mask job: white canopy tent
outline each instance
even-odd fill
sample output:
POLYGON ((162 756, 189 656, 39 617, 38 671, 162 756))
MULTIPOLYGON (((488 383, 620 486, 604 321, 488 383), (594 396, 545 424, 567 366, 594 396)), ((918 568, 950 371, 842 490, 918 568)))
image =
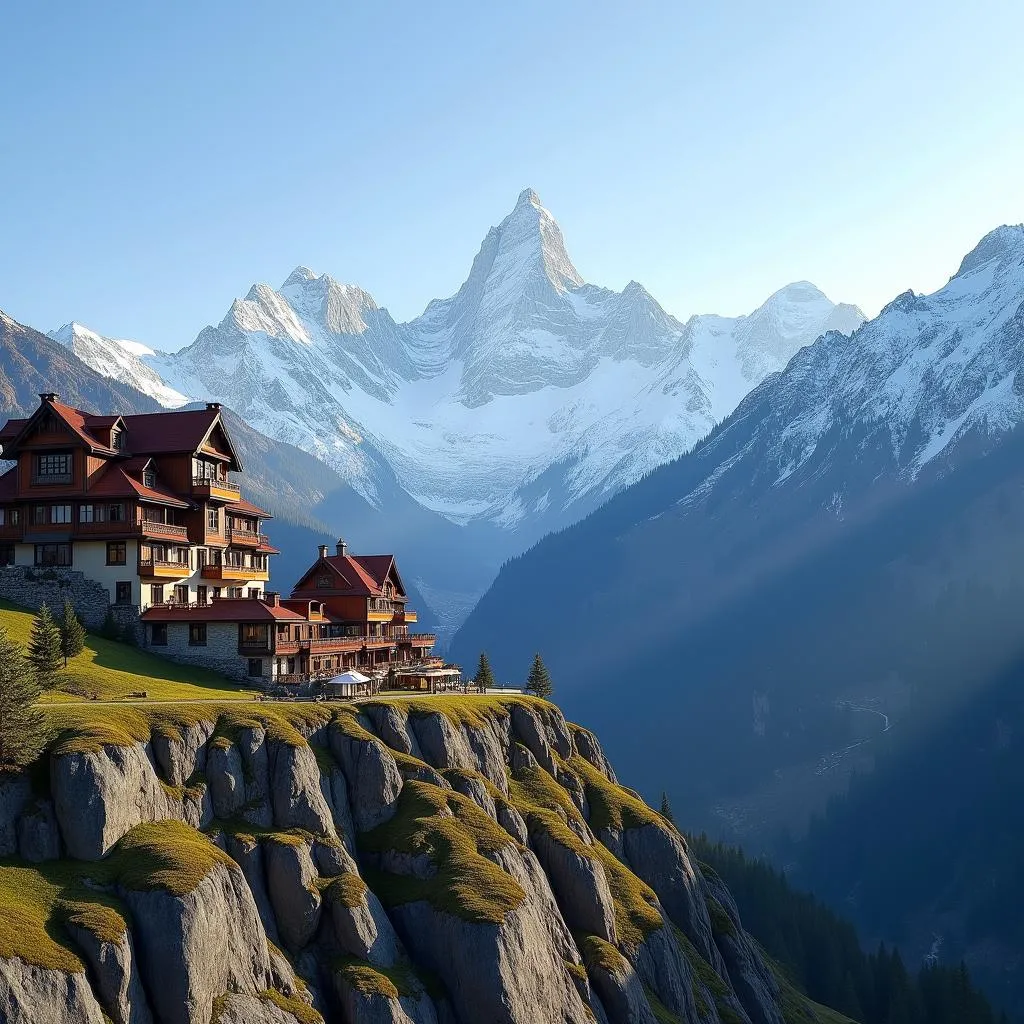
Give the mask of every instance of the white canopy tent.
POLYGON ((369 693, 371 681, 369 677, 355 670, 348 670, 328 680, 323 684, 326 692, 330 695, 344 697, 352 697, 369 693))

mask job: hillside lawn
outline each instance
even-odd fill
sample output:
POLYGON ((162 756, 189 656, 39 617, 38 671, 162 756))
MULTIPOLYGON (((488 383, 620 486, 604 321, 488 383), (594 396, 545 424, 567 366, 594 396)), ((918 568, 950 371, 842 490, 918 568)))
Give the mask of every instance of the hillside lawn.
MULTIPOLYGON (((149 701, 193 701, 211 699, 242 699, 255 695, 255 691, 235 683, 212 671, 174 663, 127 644, 111 641, 90 633, 84 651, 70 661, 67 668, 58 673, 56 689, 44 694, 42 703, 78 701, 112 701, 134 699, 129 695, 145 692, 149 701)), ((27 645, 35 612, 0 600, 0 624, 18 644, 27 645)), ((50 611, 59 619, 63 609, 57 608, 50 611)))

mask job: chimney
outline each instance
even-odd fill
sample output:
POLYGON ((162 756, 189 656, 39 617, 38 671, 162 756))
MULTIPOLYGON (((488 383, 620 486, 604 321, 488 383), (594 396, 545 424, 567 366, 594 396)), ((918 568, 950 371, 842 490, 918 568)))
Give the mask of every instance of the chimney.
POLYGON ((346 543, 343 539, 339 539, 336 546, 336 551, 338 556, 345 556, 347 551, 347 547, 346 543))
POLYGON ((265 591, 264 596, 264 602, 272 607, 280 607, 281 600, 279 592, 271 591, 265 591))
POLYGON ((221 403, 217 402, 208 402, 205 407, 209 410, 221 410, 221 403))
POLYGON ((39 396, 42 402, 48 402, 52 403, 58 399, 58 394, 50 392, 52 393, 40 393, 39 396))
POLYGON ((319 555, 320 559, 326 559, 328 556, 328 545, 324 544, 319 546, 319 555))

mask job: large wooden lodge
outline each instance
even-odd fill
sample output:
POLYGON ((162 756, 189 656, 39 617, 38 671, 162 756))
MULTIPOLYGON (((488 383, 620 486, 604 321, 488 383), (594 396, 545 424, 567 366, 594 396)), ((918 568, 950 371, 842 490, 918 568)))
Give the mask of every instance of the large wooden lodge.
POLYGON ((353 555, 340 540, 333 555, 325 545, 287 598, 266 589, 274 549, 261 526, 271 515, 245 499, 237 478, 243 469, 216 402, 203 409, 120 416, 97 416, 63 405, 54 394, 43 394, 32 417, 9 420, 0 431, 3 458, 16 464, 0 477, 0 565, 9 573, 44 572, 69 579, 80 572, 120 612, 137 612, 139 642, 173 659, 214 668, 233 677, 266 684, 295 684, 355 669, 378 679, 436 671, 441 663, 430 655, 437 637, 409 630, 416 622, 393 555, 353 555))

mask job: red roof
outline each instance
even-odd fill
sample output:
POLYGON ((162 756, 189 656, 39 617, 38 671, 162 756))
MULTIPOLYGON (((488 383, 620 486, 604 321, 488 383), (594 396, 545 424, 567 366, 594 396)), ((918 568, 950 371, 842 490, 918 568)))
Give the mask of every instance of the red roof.
POLYGON ((190 410, 131 415, 123 417, 128 434, 127 447, 133 454, 190 453, 199 449, 221 412, 216 408, 198 410, 190 410))
POLYGON ((263 600, 253 598, 215 599, 209 604, 196 606, 159 605, 148 608, 141 616, 143 621, 173 622, 177 621, 216 622, 299 621, 305 621, 305 617, 287 608, 270 604, 263 600))
POLYGON ((229 511, 235 511, 263 518, 273 518, 272 514, 256 506, 244 499, 241 499, 228 503, 226 507, 229 511))
POLYGON ((385 582, 394 564, 394 555, 345 555, 328 556, 318 560, 301 578, 293 591, 293 597, 301 597, 301 586, 318 570, 320 566, 326 564, 336 576, 335 585, 329 588, 322 588, 323 593, 329 592, 335 595, 342 594, 353 596, 380 596, 385 582))
POLYGON ((133 497, 183 509, 191 507, 190 503, 183 500, 169 492, 161 489, 148 487, 128 474, 126 470, 129 463, 121 464, 115 463, 107 467, 98 480, 93 482, 89 490, 89 497, 133 497))

